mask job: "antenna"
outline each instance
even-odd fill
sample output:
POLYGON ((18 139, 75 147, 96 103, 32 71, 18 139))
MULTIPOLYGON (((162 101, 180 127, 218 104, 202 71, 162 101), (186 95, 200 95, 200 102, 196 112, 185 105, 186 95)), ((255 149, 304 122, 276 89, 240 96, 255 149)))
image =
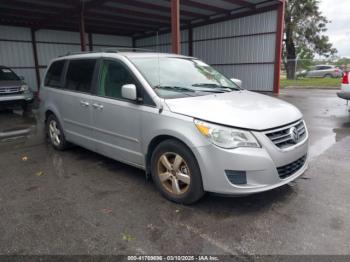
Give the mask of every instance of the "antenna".
POLYGON ((159 47, 159 33, 157 30, 156 35, 156 48, 157 52, 160 52, 159 47))
POLYGON ((158 49, 159 45, 159 34, 157 30, 156 39, 156 43, 158 54, 157 53, 158 71, 158 86, 162 85, 161 84, 160 71, 160 53, 159 55, 160 50, 158 49))

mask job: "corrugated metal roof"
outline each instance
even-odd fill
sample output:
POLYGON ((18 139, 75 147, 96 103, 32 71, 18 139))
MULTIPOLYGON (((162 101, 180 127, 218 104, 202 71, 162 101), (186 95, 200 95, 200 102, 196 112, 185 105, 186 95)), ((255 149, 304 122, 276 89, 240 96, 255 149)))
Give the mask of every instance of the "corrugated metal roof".
MULTIPOLYGON (((58 1, 52 0, 0 0, 0 24, 7 25, 14 25, 38 28, 78 31, 81 7, 84 4, 85 14, 86 31, 95 33, 136 36, 146 36, 150 33, 170 28, 170 0, 63 0, 58 1)), ((186 26, 200 22, 210 23, 212 18, 222 17, 226 17, 233 13, 237 14, 247 12, 259 11, 259 7, 273 6, 283 0, 181 0, 181 23, 186 26)))

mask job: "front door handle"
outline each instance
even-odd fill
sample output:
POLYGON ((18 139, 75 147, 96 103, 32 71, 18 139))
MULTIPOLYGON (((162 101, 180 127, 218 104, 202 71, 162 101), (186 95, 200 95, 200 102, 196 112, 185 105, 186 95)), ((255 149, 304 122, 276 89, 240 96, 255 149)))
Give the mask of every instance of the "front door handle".
POLYGON ((81 100, 83 101, 80 101, 81 106, 82 106, 86 107, 90 105, 87 101, 81 100))
POLYGON ((97 109, 102 110, 103 109, 103 105, 95 103, 92 105, 92 106, 97 109))

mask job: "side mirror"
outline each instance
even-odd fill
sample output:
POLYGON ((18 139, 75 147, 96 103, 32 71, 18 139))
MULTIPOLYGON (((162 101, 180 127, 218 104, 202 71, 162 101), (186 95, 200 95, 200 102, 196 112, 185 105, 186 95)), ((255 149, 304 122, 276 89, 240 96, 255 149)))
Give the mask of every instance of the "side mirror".
POLYGON ((238 79, 233 78, 229 79, 239 87, 242 88, 242 81, 238 79))
POLYGON ((137 89, 135 85, 133 84, 127 84, 122 86, 121 93, 122 97, 127 99, 129 100, 133 100, 133 101, 137 100, 137 89))
POLYGON ((19 76, 20 80, 24 80, 25 79, 24 76, 19 76))

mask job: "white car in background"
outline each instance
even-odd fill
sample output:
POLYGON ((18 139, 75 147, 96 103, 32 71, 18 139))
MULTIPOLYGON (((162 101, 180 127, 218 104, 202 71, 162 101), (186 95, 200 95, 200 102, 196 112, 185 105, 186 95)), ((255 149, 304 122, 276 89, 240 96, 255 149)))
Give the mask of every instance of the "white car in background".
POLYGON ((350 100, 350 84, 349 80, 350 76, 350 72, 345 72, 343 78, 341 88, 341 90, 337 93, 338 97, 339 97, 343 99, 350 100))
POLYGON ((337 67, 333 65, 318 65, 311 69, 312 70, 308 71, 305 73, 305 77, 310 78, 341 78, 343 75, 343 71, 341 70, 337 67))

